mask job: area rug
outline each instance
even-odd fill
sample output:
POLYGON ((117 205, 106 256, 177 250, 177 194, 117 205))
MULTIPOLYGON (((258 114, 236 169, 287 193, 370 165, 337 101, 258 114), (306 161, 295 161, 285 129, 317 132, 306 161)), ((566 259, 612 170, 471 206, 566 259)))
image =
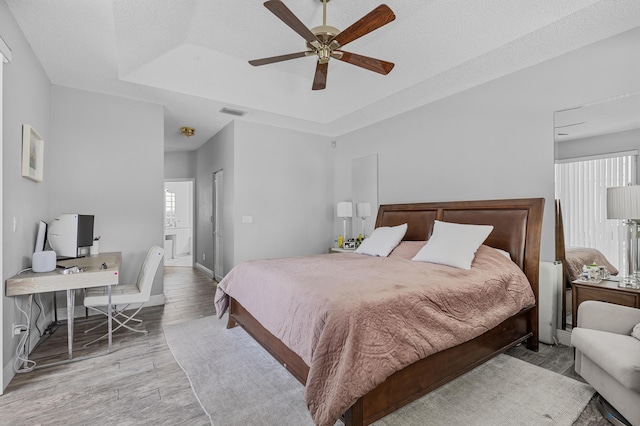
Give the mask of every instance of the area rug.
MULTIPOLYGON (((194 392, 214 426, 243 425, 313 425, 304 400, 304 387, 295 379, 240 327, 226 329, 226 319, 220 320, 212 316, 163 327, 165 336, 173 356, 189 378, 194 392)), ((595 391, 588 385, 506 355, 500 355, 488 362, 380 420, 374 425, 422 425, 473 426, 520 425, 526 426, 555 425, 573 425, 595 391)))

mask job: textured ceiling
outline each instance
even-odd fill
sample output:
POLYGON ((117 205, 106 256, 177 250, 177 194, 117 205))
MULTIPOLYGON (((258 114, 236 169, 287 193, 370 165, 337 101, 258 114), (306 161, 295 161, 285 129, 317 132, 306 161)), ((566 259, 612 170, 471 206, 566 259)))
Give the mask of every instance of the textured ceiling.
MULTIPOLYGON (((395 12, 397 20, 349 44, 347 51, 394 62, 396 66, 387 77, 333 59, 330 63, 326 90, 311 91, 315 62, 313 56, 259 67, 248 65, 247 60, 303 51, 304 40, 255 0, 60 0, 56 1, 6 0, 53 84, 118 95, 165 105, 165 150, 192 150, 200 146, 235 117, 218 113, 223 106, 249 111, 240 119, 333 136, 337 136, 614 35, 640 25, 640 0, 386 0, 386 4, 395 12), (187 139, 179 135, 179 126, 196 127, 196 136, 187 139)), ((380 4, 376 1, 331 0, 327 6, 327 24, 344 29, 380 4)), ((285 0, 285 4, 308 28, 322 24, 322 4, 317 0, 285 0)))

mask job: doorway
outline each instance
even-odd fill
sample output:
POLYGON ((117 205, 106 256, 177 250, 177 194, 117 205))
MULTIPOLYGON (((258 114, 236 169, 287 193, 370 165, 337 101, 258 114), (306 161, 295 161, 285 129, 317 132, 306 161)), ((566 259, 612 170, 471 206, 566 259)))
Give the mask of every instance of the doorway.
POLYGON ((194 206, 194 186, 193 179, 186 179, 182 180, 165 180, 164 185, 165 204, 164 208, 165 226, 164 230, 165 266, 184 266, 193 267, 193 230, 194 222, 193 218, 194 206))

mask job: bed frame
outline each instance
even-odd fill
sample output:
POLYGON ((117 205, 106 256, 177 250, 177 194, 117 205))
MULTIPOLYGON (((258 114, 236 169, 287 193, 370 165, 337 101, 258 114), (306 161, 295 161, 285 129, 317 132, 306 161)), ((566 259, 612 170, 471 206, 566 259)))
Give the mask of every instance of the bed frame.
POLYGON ((561 312, 562 320, 561 329, 565 330, 567 326, 567 312, 566 307, 567 303, 566 296, 567 289, 571 289, 571 282, 569 279, 569 275, 567 272, 566 251, 564 233, 563 219, 560 200, 556 198, 555 203, 555 257, 556 261, 560 261, 562 264, 562 272, 561 285, 562 301, 561 312))
MULTIPOLYGON (((538 288, 540 243, 544 198, 525 199, 381 205, 378 212, 376 227, 397 225, 407 223, 408 228, 404 241, 426 241, 432 232, 434 220, 471 224, 493 225, 494 229, 484 244, 509 252, 513 261, 523 270, 532 287, 537 305, 524 310, 483 334, 467 342, 424 358, 395 373, 367 394, 363 396, 343 414, 343 420, 347 426, 368 425, 450 381, 512 347, 525 341, 529 349, 538 351, 538 288)), ((302 359, 268 331, 243 307, 234 299, 230 297, 228 328, 240 325, 300 382, 306 384, 309 368, 302 359)))

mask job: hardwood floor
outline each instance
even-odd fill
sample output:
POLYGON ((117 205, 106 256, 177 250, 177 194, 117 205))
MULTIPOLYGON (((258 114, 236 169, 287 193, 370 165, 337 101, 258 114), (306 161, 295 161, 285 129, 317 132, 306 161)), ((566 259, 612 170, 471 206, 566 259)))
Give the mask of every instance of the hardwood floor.
MULTIPOLYGON (((165 306, 145 308, 141 312, 148 335, 118 331, 113 338, 113 353, 68 364, 16 375, 0 398, 0 425, 85 425, 89 424, 112 425, 208 425, 209 421, 192 392, 189 381, 174 359, 164 339, 163 325, 215 314, 214 305, 215 282, 200 271, 189 267, 165 267, 165 306)), ((573 371, 573 348, 541 344, 540 352, 535 353, 520 347, 512 348, 508 354, 564 375, 579 379, 573 371)), ((63 359, 66 355, 66 327, 63 323, 30 357, 41 363, 63 359)), ((97 332, 84 334, 83 331, 95 325, 98 318, 75 320, 74 356, 88 355, 106 349, 106 341, 85 349, 81 345, 101 335, 97 332)), ((602 426, 610 424, 599 414, 592 400, 574 426, 602 426)))

